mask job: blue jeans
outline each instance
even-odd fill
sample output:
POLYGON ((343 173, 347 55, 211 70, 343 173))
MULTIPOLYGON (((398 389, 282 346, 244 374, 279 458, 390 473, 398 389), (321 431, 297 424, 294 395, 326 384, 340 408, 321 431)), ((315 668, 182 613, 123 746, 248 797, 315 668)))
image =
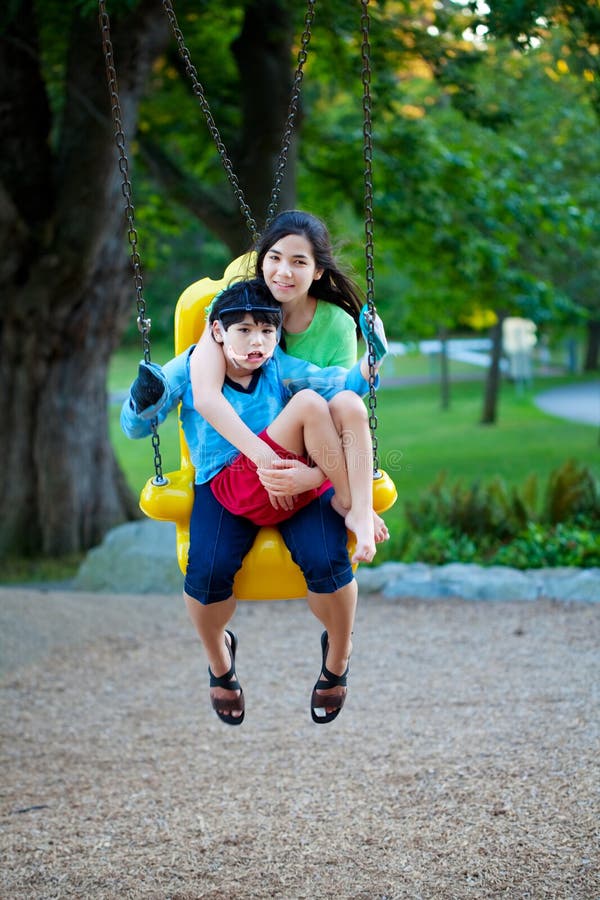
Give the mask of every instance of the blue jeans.
MULTIPOLYGON (((204 605, 225 600, 233 593, 234 578, 260 529, 247 519, 232 514, 218 502, 211 491, 209 483, 195 486, 195 497, 190 523, 190 549, 184 586, 185 592, 204 605)), ((347 550, 347 533, 343 519, 332 509, 330 500, 334 489, 330 489, 278 526, 293 559, 303 572, 309 590, 318 593, 332 593, 351 582, 353 573, 347 550)))

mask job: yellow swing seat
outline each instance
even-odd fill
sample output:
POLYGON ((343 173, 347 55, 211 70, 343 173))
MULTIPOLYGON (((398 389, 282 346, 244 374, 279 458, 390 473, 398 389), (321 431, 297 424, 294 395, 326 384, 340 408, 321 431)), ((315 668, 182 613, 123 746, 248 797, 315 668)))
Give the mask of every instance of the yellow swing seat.
MULTIPOLYGON (((293 560, 277 528, 262 527, 234 580, 234 595, 241 600, 264 600, 304 598, 307 590, 303 574, 293 560)), ((142 490, 140 497, 140 508, 148 517, 162 521, 173 521, 176 526, 176 547, 179 567, 185 574, 189 547, 189 526, 194 494, 194 470, 184 434, 180 424, 179 431, 181 464, 179 470, 165 473, 167 484, 157 485, 151 477, 142 490)), ((236 259, 228 266, 220 280, 205 278, 193 283, 183 291, 176 305, 174 324, 175 355, 179 354, 199 339, 205 325, 205 310, 217 292, 229 285, 233 280, 251 277, 254 270, 254 254, 247 254, 236 259)), ((397 492, 392 480, 382 471, 374 481, 374 508, 379 513, 385 512, 397 500, 397 492)), ((353 536, 349 533, 349 550, 353 553, 353 536)))

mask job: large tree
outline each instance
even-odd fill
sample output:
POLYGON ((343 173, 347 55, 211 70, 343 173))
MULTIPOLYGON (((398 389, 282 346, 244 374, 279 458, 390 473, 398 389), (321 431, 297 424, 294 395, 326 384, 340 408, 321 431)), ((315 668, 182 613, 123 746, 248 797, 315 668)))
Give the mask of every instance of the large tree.
MULTIPOLYGON (((118 342, 133 304, 123 225, 123 204, 95 5, 15 0, 0 19, 0 103, 3 140, 0 167, 0 235, 4 249, 0 271, 0 355, 3 489, 0 501, 0 552, 63 554, 86 549, 98 542, 109 527, 135 514, 135 502, 124 482, 108 439, 106 379, 109 359, 118 342)), ((251 138, 264 133, 254 111, 254 90, 287 93, 291 79, 290 36, 284 0, 250 0, 237 18, 242 32, 235 54, 241 73, 243 139, 246 143, 248 194, 267 204, 266 190, 283 129, 286 107, 280 100, 272 105, 267 145, 254 146, 251 138)), ((115 1, 110 12, 124 130, 130 143, 136 133, 139 103, 150 72, 167 45, 169 29, 158 0, 141 0, 133 6, 115 1)), ((218 211, 221 230, 239 220, 239 212, 225 203, 218 211)))

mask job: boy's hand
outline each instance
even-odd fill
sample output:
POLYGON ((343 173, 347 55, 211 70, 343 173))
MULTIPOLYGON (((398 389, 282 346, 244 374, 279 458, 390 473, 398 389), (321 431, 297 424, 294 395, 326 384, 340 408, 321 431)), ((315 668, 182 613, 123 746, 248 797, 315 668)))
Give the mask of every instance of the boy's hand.
POLYGON ((325 478, 322 472, 316 467, 310 467, 300 460, 278 459, 272 461, 269 467, 259 468, 258 473, 259 479, 269 494, 270 501, 274 508, 293 509, 293 499, 299 494, 311 489, 320 487, 325 478))
POLYGON ((163 394, 165 389, 163 384, 159 377, 144 362, 140 362, 138 370, 138 375, 131 388, 130 393, 135 405, 135 412, 139 414, 159 401, 163 394))

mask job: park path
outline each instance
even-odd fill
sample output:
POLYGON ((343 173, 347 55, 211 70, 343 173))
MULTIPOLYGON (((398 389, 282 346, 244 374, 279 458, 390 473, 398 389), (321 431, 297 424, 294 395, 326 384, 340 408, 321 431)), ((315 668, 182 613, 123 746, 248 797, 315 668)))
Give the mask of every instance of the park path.
POLYGON ((151 898, 166 900, 262 898, 344 900, 501 898, 592 898, 600 895, 598 840, 598 782, 600 605, 584 604, 387 600, 378 595, 360 598, 348 701, 338 721, 322 728, 309 721, 308 698, 319 667, 319 628, 302 601, 240 604, 233 624, 239 636, 238 671, 247 698, 246 722, 237 729, 222 725, 208 706, 206 667, 177 595, 122 596, 0 588, 2 639, 2 771, 0 896, 12 900, 151 898))
POLYGON ((567 420, 600 427, 600 381, 592 381, 583 383, 556 387, 537 394, 534 399, 535 404, 545 412, 567 420))

